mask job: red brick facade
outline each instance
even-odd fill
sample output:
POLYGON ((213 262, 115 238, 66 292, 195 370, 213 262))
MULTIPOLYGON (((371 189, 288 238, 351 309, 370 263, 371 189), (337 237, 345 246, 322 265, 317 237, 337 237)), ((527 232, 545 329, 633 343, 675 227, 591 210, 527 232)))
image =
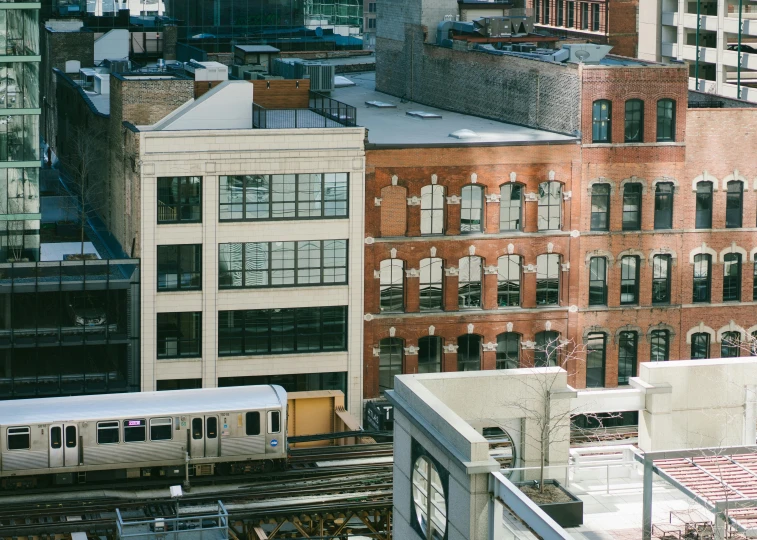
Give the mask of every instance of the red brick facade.
MULTIPOLYGON (((402 372, 413 373, 418 370, 417 340, 428 335, 440 336, 445 347, 456 345, 460 336, 475 334, 481 337, 481 369, 495 368, 497 336, 505 331, 519 334, 521 347, 520 361, 523 366, 533 363, 533 342, 537 333, 548 330, 576 343, 583 343, 589 331, 605 333, 605 387, 618 387, 618 334, 622 331, 637 332, 637 364, 650 358, 650 332, 656 329, 669 331, 669 360, 690 358, 692 331, 711 333, 709 356, 720 356, 721 332, 731 329, 745 333, 757 330, 757 302, 753 302, 754 255, 757 250, 757 167, 752 156, 757 152, 757 109, 687 109, 686 69, 661 67, 629 68, 589 66, 582 68, 582 144, 433 148, 377 149, 366 151, 366 211, 364 397, 378 396, 379 341, 390 336, 403 340, 402 372), (443 259, 443 311, 420 312, 418 271, 420 260, 433 256, 443 259), (380 262, 393 257, 404 261, 404 311, 381 313, 379 302, 380 262), (474 254, 483 260, 481 309, 458 310, 458 259, 474 254), (519 307, 497 307, 497 258, 510 254, 522 257, 521 294, 519 307), (546 253, 558 254, 561 266, 558 305, 536 306, 536 257, 546 253), (538 185, 551 179, 562 184, 562 230, 540 232, 537 225, 538 185), (444 235, 420 235, 421 189, 434 183, 445 188, 444 235), (524 184, 523 232, 500 231, 500 186, 513 182, 524 184), (483 232, 460 234, 461 189, 472 183, 485 188, 483 232), (595 144, 591 142, 592 104, 597 98, 613 101, 612 144, 595 144), (624 103, 633 97, 644 100, 644 143, 624 144, 624 103), (741 254, 741 302, 723 302, 723 257, 730 252, 741 254), (652 304, 653 256, 671 255, 670 302, 652 304), (698 253, 711 255, 710 302, 693 304, 693 258, 698 253), (589 307, 589 262, 592 257, 604 257, 607 263, 606 305, 589 307), (594 184, 609 184, 609 231, 591 231, 591 194, 594 184), (713 182, 712 229, 695 229, 696 183, 702 180, 713 182), (623 192, 630 182, 641 186, 641 230, 623 230, 623 192), (621 258, 626 256, 638 257, 638 302, 621 306, 621 258), (744 182, 742 228, 725 228, 727 182, 744 182), (659 183, 673 186, 672 229, 655 229, 655 192, 659 183), (675 100, 675 141, 657 143, 657 99, 675 100)), ((442 353, 441 370, 456 371, 458 358, 453 346, 442 353)), ((570 380, 577 387, 586 386, 585 373, 580 362, 570 380)))

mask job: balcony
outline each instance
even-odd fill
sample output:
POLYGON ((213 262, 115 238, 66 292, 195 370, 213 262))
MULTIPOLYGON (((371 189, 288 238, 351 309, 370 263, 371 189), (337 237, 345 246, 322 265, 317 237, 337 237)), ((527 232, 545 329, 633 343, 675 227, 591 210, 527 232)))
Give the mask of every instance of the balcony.
POLYGON ((274 109, 264 107, 256 103, 252 104, 253 129, 291 129, 356 127, 356 108, 319 93, 310 91, 308 108, 286 108, 274 109))

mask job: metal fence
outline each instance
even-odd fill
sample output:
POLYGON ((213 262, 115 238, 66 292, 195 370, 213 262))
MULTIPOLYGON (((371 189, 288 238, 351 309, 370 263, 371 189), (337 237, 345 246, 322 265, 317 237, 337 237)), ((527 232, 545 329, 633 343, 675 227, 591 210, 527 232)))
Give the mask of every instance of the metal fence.
POLYGON ((253 102, 252 106, 253 128, 258 129, 325 128, 350 127, 357 127, 356 108, 318 93, 310 91, 309 108, 277 109, 268 109, 253 102))

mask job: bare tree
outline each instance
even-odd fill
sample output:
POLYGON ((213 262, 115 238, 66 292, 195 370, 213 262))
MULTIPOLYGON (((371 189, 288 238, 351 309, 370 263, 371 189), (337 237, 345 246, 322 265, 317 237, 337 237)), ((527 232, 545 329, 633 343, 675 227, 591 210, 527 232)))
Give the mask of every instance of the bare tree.
POLYGON ((75 215, 80 235, 80 257, 84 259, 85 231, 88 221, 101 210, 105 208, 107 192, 106 186, 104 142, 106 135, 102 130, 90 128, 74 127, 70 130, 66 146, 67 153, 59 158, 66 176, 68 186, 73 195, 70 204, 66 205, 66 211, 75 215))

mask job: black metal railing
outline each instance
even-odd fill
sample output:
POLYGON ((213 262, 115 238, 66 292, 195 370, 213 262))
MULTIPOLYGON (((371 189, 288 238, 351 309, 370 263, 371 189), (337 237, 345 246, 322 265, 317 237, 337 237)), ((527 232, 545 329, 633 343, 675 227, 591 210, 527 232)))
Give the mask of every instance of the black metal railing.
POLYGON ((309 96, 309 108, 275 109, 268 109, 253 102, 252 106, 253 128, 258 129, 326 128, 343 127, 357 127, 356 108, 319 93, 310 91, 309 96))

